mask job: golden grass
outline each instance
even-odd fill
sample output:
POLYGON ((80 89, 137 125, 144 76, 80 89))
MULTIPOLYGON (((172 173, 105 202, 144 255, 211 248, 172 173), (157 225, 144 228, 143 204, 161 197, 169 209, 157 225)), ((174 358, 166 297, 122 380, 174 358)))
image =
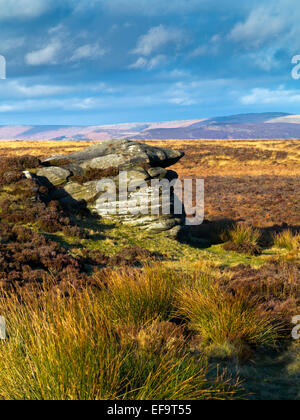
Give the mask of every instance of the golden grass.
POLYGON ((251 226, 240 224, 233 229, 228 232, 228 239, 238 246, 244 245, 248 245, 257 246, 260 238, 260 234, 259 230, 255 229, 251 226))
POLYGON ((181 177, 187 177, 191 175, 204 176, 233 176, 237 177, 242 176, 279 175, 286 176, 293 176, 300 175, 300 140, 203 140, 183 140, 151 141, 151 144, 159 147, 168 146, 166 147, 181 149, 185 151, 189 161, 193 162, 191 168, 183 159, 173 168, 179 172, 181 177), (251 151, 271 151, 272 155, 269 159, 261 161, 256 159, 245 161, 241 161, 238 156, 236 158, 227 156, 221 150, 227 147, 238 149, 242 148, 251 151), (212 150, 217 147, 222 149, 216 151, 212 158, 203 157, 207 152, 212 150), (288 152, 287 158, 282 159, 276 159, 276 152, 288 152))
POLYGON ((274 243, 275 247, 289 250, 290 251, 300 251, 300 234, 295 234, 290 230, 286 230, 282 232, 274 235, 274 243))
POLYGON ((187 284, 179 289, 177 295, 177 314, 185 318, 190 324, 190 328, 199 334, 204 345, 218 345, 220 346, 229 345, 234 348, 236 352, 242 351, 244 345, 258 345, 275 346, 278 338, 278 328, 273 324, 268 316, 259 313, 258 308, 258 301, 246 295, 240 294, 233 295, 223 290, 209 274, 196 279, 196 283, 187 284))
POLYGON ((5 157, 9 157, 25 155, 29 155, 41 157, 45 157, 54 154, 66 154, 78 151, 90 146, 94 142, 71 142, 67 141, 63 142, 53 141, 0 141, 0 156, 5 157))
MULTIPOLYGON (((71 286, 68 299, 53 288, 51 293, 42 290, 38 295, 25 290, 21 294, 21 299, 15 296, 0 295, 0 309, 7 321, 8 339, 0 344, 0 399, 11 400, 21 399, 30 400, 97 400, 105 399, 136 400, 228 399, 236 394, 236 381, 232 382, 223 376, 216 375, 208 381, 207 376, 208 368, 206 359, 192 356, 184 347, 185 338, 177 329, 177 325, 158 321, 157 317, 165 318, 169 312, 171 302, 168 296, 175 293, 176 287, 171 288, 166 297, 166 289, 170 287, 170 278, 176 281, 176 275, 172 272, 169 276, 165 269, 156 266, 152 273, 149 268, 131 280, 129 271, 109 272, 99 283, 100 289, 74 290, 71 286), (150 293, 154 298, 153 306, 156 310, 151 309, 152 304, 143 288, 152 282, 154 290, 150 293), (115 306, 111 311, 104 304, 104 295, 115 306), (146 315, 136 309, 140 302, 146 315), (115 287, 121 284, 122 279, 125 285, 119 290, 115 287), (130 298, 130 303, 126 306, 125 298, 130 298), (159 305, 155 305, 161 291, 159 305), (116 325, 116 313, 120 322, 116 325), (102 280, 108 285, 108 289, 103 285, 102 280), (130 292, 126 292, 126 281, 130 292), (136 331, 133 335, 130 331, 136 331)), ((179 274, 177 280, 183 280, 179 274)))
POLYGON ((161 266, 155 267, 146 267, 143 271, 137 270, 127 271, 129 270, 122 270, 111 272, 109 280, 109 293, 103 294, 103 305, 112 322, 116 325, 142 325, 155 320, 168 320, 171 314, 173 308, 174 294, 174 290, 183 279, 179 274, 161 266))

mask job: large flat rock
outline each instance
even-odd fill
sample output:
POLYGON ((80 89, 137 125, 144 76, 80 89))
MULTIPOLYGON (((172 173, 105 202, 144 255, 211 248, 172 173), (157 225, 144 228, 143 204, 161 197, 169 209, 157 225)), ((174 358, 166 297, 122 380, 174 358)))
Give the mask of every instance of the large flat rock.
POLYGON ((121 140, 111 140, 102 142, 94 145, 82 151, 66 155, 53 156, 47 159, 43 162, 45 165, 58 166, 69 164, 77 164, 84 168, 105 169, 115 167, 137 166, 139 164, 147 164, 153 167, 157 167, 166 168, 178 162, 184 155, 182 152, 166 148, 160 148, 123 139, 121 140))
POLYGON ((152 180, 172 180, 178 177, 177 173, 166 169, 180 160, 185 154, 179 151, 166 148, 160 148, 127 140, 109 140, 94 145, 82 151, 66 155, 52 156, 44 161, 44 168, 39 170, 37 175, 41 183, 45 178, 54 186, 61 186, 51 191, 50 199, 56 199, 66 206, 73 207, 84 204, 91 212, 99 216, 132 226, 138 227, 146 231, 159 232, 167 232, 171 236, 176 236, 181 228, 184 215, 174 215, 174 192, 170 190, 170 204, 168 214, 163 209, 162 191, 159 192, 157 202, 151 202, 152 180), (101 182, 107 182, 107 178, 115 183, 114 185, 116 194, 111 193, 109 204, 101 199, 107 195, 106 189, 101 189, 101 182), (125 182, 128 189, 124 196, 119 194, 125 182), (120 173, 125 171, 124 176, 119 177, 120 173))

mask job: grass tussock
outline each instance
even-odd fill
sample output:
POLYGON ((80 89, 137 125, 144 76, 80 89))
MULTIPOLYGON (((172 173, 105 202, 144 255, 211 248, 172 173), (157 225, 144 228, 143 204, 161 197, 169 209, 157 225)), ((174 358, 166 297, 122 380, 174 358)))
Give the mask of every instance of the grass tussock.
MULTIPOLYGON (((235 387, 223 376, 207 380, 207 364, 203 358, 192 358, 183 348, 182 343, 184 338, 177 328, 169 323, 151 322, 144 326, 141 324, 134 334, 127 332, 127 339, 124 340, 125 330, 120 333, 103 304, 103 293, 110 295, 111 291, 87 290, 70 292, 67 299, 52 289, 52 293, 40 293, 39 297, 24 291, 22 301, 14 296, 1 296, 0 301, 0 308, 7 321, 8 339, 0 344, 0 398, 8 400, 24 399, 35 400, 68 400, 131 399, 135 400, 148 399, 228 399, 235 395, 235 387)), ((156 305, 157 311, 166 309, 165 303, 156 305)), ((157 315, 148 313, 145 320, 157 315)), ((148 282, 150 274, 144 274, 148 282)), ((140 289, 134 291, 139 293, 140 289)))
POLYGON ((183 276, 160 265, 153 267, 146 267, 144 271, 136 270, 124 270, 112 271, 109 278, 108 286, 108 293, 102 293, 103 304, 112 322, 116 324, 137 325, 145 324, 153 320, 165 321, 169 319, 174 308, 174 295, 176 287, 183 281, 183 276))
POLYGON ((247 294, 245 290, 239 293, 222 283, 219 272, 208 265, 200 265, 190 271, 169 269, 160 263, 140 269, 127 268, 102 271, 91 285, 78 289, 76 285, 68 284, 68 295, 61 293, 61 287, 55 286, 41 288, 39 293, 31 293, 29 288, 21 289, 19 295, 3 292, 0 296, 0 312, 7 320, 8 339, 0 344, 0 399, 85 400, 113 399, 118 400, 160 399, 164 400, 197 399, 230 399, 240 394, 238 382, 229 377, 221 369, 221 375, 208 363, 211 357, 248 361, 255 349, 261 347, 271 348, 276 346, 280 330, 272 314, 260 307, 258 299, 247 294))
POLYGON ((259 230, 254 228, 251 226, 243 224, 238 224, 234 229, 229 231, 224 237, 227 237, 227 241, 224 246, 226 250, 229 250, 248 254, 255 255, 260 254, 261 250, 260 245, 259 247, 259 242, 261 235, 259 230))
POLYGON ((268 316, 259 312, 258 307, 258 301, 244 294, 232 294, 224 290, 215 282, 213 278, 207 277, 201 285, 188 285, 180 289, 177 295, 178 315, 186 320, 189 324, 190 328, 198 334, 201 339, 201 344, 205 346, 218 346, 230 348, 230 351, 225 354, 231 353, 242 354, 247 346, 275 346, 278 338, 278 328, 273 324, 268 316))
POLYGON ((295 234, 290 230, 286 230, 282 232, 274 235, 274 246, 278 248, 285 249, 289 251, 298 250, 299 252, 300 248, 300 234, 295 234))

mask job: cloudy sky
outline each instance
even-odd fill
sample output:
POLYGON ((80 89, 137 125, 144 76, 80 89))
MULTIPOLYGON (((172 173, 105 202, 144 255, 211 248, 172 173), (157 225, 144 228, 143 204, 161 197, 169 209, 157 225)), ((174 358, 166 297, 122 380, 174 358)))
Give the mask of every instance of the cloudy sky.
POLYGON ((0 55, 5 57, 7 64, 7 79, 0 81, 0 124, 62 124, 91 125, 111 123, 189 119, 239 113, 276 111, 300 113, 300 81, 291 77, 293 55, 300 54, 300 5, 298 0, 253 0, 249 3, 238 0, 14 0, 0 0, 0 55))

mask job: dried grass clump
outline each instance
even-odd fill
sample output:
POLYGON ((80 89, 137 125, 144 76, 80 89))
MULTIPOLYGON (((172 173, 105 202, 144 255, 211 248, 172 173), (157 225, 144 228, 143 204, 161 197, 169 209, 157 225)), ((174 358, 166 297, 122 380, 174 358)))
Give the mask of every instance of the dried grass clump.
MULTIPOLYGON (((108 314, 103 306, 102 292, 84 289, 80 292, 71 286, 68 298, 62 297, 60 293, 40 294, 39 298, 26 292, 22 297, 22 305, 16 297, 0 296, 0 311, 7 321, 8 340, 0 343, 0 398, 7 400, 138 400, 231 399, 236 395, 236 384, 221 375, 208 380, 207 365, 203 359, 194 359, 185 354, 179 356, 165 345, 163 357, 151 343, 137 347, 136 343, 120 343, 117 332, 108 314)), ((153 328, 152 336, 162 337, 165 343, 170 342, 173 332, 158 325, 153 328)))
POLYGON ((245 346, 275 346, 278 338, 278 329, 269 316, 259 311, 259 301, 249 296, 237 293, 233 294, 224 289, 212 278, 206 277, 199 283, 187 285, 179 289, 177 295, 177 314, 188 322, 190 327, 195 333, 199 335, 204 346, 209 346, 213 345, 222 346, 229 344, 237 349, 241 349, 245 346))
POLYGON ((134 344, 139 349, 146 351, 150 351, 160 355, 169 354, 173 352, 177 354, 184 354, 185 351, 184 346, 186 343, 184 328, 168 321, 153 321, 153 322, 141 327, 142 326, 120 326, 117 330, 118 339, 124 344, 134 344))
POLYGON ((300 234, 295 234, 290 230, 289 229, 274 235, 274 245, 275 247, 285 249, 289 251, 297 250, 300 251, 300 234))
POLYGON ((259 245, 259 240, 261 235, 259 231, 250 226, 242 224, 238 224, 236 228, 228 232, 229 241, 224 244, 224 249, 252 255, 258 255, 261 253, 261 249, 259 245))
POLYGON ((129 325, 142 325, 155 320, 163 321, 169 319, 174 308, 174 295, 177 284, 184 279, 175 272, 167 269, 160 265, 147 267, 142 271, 137 269, 133 270, 124 269, 113 271, 107 280, 107 286, 110 294, 103 294, 103 304, 113 323, 118 325, 122 324, 129 325))

